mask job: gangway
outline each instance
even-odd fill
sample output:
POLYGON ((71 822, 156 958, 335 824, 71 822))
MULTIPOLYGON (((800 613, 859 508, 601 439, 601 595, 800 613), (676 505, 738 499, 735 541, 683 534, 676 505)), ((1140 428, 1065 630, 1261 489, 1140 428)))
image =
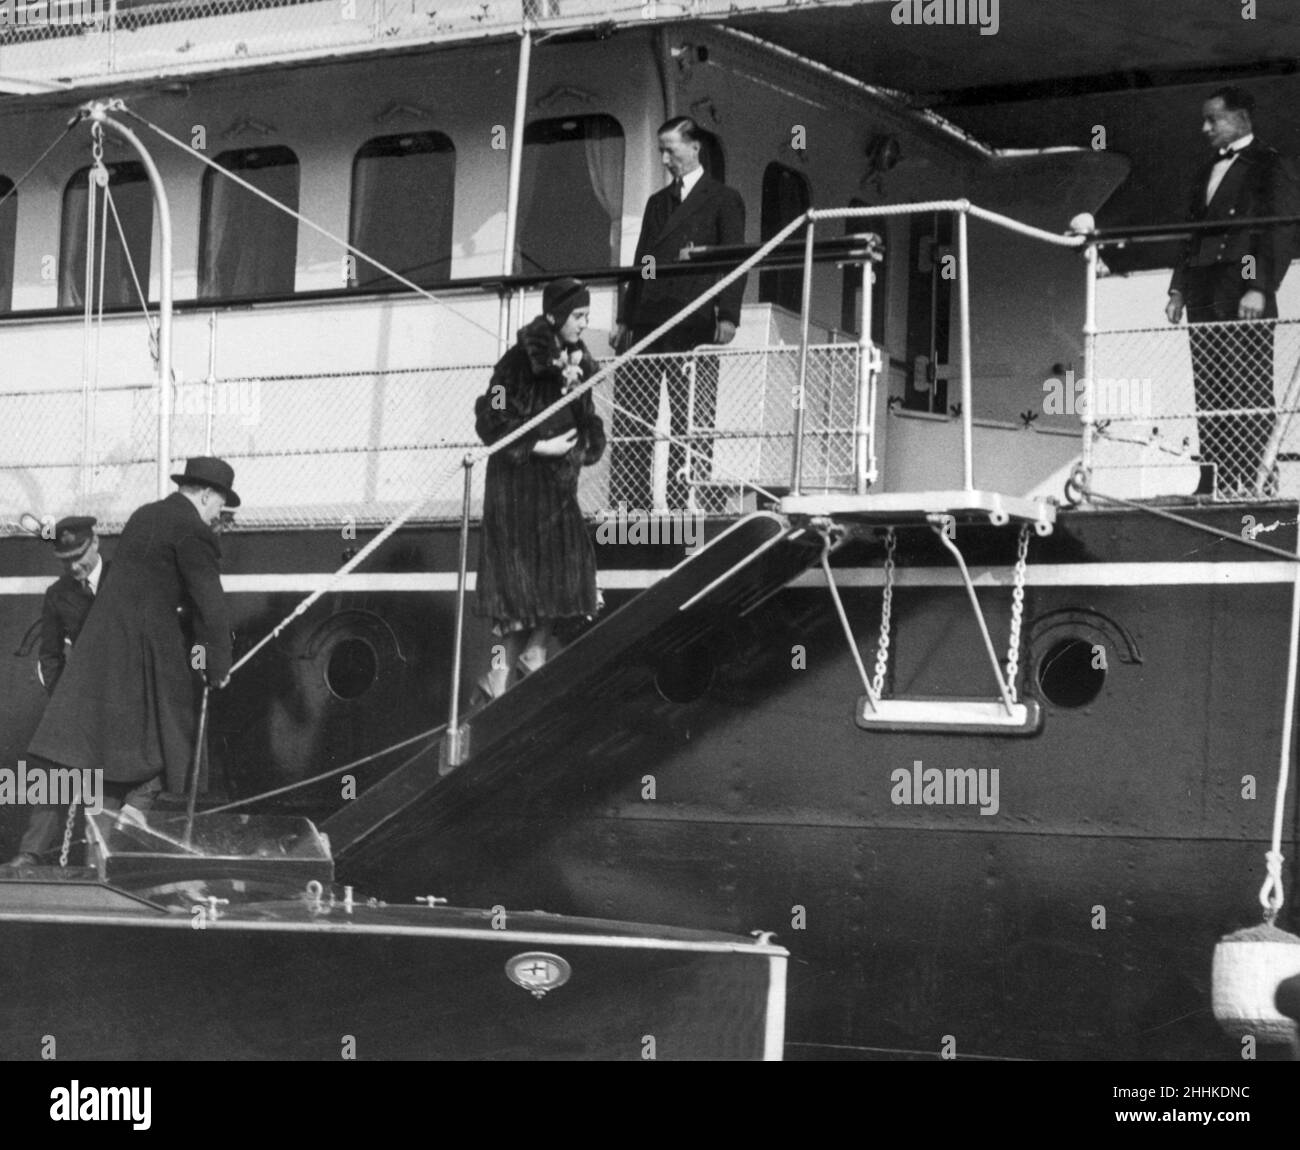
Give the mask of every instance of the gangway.
POLYGON ((707 661, 710 647, 731 626, 818 561, 824 550, 823 536, 771 512, 757 512, 739 520, 500 697, 469 717, 458 732, 460 763, 439 762, 437 747, 407 762, 321 824, 340 869, 350 876, 399 871, 405 845, 418 838, 426 860, 430 839, 483 823, 472 816, 505 794, 509 801, 492 809, 492 832, 507 840, 511 833, 508 811, 527 810, 534 798, 569 787, 589 787, 638 776, 642 763, 664 740, 669 711, 678 709, 655 688, 660 669, 673 658, 694 651, 707 661))

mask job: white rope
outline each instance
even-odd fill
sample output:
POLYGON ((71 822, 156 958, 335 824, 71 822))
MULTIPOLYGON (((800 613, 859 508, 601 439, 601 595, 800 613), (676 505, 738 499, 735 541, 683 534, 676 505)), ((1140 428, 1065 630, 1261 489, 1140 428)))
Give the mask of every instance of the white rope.
POLYGON ((106 201, 112 215, 127 264, 146 323, 150 331, 150 348, 152 357, 156 363, 158 358, 157 327, 148 307, 147 297, 141 285, 139 277, 115 203, 111 193, 111 188, 106 184, 105 189, 106 201))
POLYGON ((1293 589, 1288 654, 1287 677, 1278 781, 1273 814, 1271 848, 1266 854, 1267 876, 1261 888, 1259 897, 1266 921, 1272 924, 1284 902, 1282 838, 1285 802, 1289 779, 1297 672, 1297 657, 1300 652, 1300 568, 1293 573, 1293 589))

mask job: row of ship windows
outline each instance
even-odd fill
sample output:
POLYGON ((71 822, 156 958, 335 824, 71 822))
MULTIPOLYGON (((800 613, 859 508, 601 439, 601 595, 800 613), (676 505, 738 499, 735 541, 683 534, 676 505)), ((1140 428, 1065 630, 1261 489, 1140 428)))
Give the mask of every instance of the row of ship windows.
MULTIPOLYGON (((623 211, 624 134, 614 117, 598 114, 533 122, 524 134, 515 267, 520 273, 547 273, 614 266, 619 262, 623 211)), ((352 168, 349 240, 357 248, 421 286, 432 287, 451 280, 453 198, 457 152, 445 134, 427 131, 372 138, 357 151, 352 168)), ((208 168, 201 185, 197 294, 204 301, 289 295, 295 291, 298 221, 208 168)), ((130 161, 107 164, 115 219, 109 217, 102 261, 102 307, 136 306, 136 280, 148 287, 153 223, 152 193, 142 164, 130 161)), ((84 306, 89 167, 72 175, 63 193, 58 278, 59 307, 84 306)), ((214 162, 291 209, 299 208, 299 160, 288 146, 267 146, 221 152, 214 162)), ((764 240, 809 207, 810 192, 803 174, 775 162, 764 171, 760 229, 764 240)), ((11 180, 0 179, 0 275, 0 312, 12 311, 17 204, 11 180)), ((803 278, 798 270, 763 273, 759 285, 759 300, 798 309, 803 278)), ((375 290, 396 286, 393 277, 361 259, 348 269, 348 288, 375 290)), ((704 166, 717 178, 725 179, 723 151, 716 137, 707 138, 703 151, 704 166)))

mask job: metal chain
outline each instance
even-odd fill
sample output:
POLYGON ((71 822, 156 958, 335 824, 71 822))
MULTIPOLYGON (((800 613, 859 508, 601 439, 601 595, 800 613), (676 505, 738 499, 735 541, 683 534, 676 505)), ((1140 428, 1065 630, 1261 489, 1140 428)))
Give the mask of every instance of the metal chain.
POLYGON ((75 797, 69 805, 68 811, 59 858, 59 867, 67 868, 78 801, 75 797))
POLYGON ((884 566, 884 581, 879 642, 872 686, 872 693, 875 699, 881 699, 888 664, 891 622, 893 584, 895 571, 894 555, 896 546, 896 536, 893 528, 889 528, 885 535, 886 556, 884 566))
POLYGON ((1006 676, 1009 692, 1012 702, 1018 702, 1016 681, 1018 674, 1018 665, 1024 604, 1024 590, 1027 566, 1027 555, 1030 536, 1030 525, 1026 522, 1022 527, 1019 541, 1018 556, 1015 568, 1010 634, 1007 658, 1006 676))

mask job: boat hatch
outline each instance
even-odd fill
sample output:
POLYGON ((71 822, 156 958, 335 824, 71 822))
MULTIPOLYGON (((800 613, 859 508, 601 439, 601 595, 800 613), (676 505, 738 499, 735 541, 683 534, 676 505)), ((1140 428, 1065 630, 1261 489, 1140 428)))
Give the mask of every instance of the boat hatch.
POLYGON ((185 814, 152 811, 142 815, 129 808, 126 818, 116 812, 103 812, 87 819, 91 858, 101 881, 135 889, 166 883, 218 878, 301 889, 314 880, 327 888, 333 883, 333 863, 327 842, 310 821, 297 816, 198 815, 189 833, 185 814))

